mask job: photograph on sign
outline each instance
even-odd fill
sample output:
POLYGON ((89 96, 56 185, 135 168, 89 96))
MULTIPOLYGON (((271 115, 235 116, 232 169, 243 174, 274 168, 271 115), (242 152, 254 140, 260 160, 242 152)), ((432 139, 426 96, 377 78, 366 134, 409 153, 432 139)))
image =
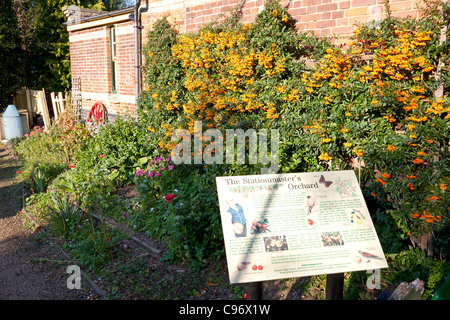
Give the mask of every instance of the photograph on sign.
POLYGON ((366 204, 354 172, 351 170, 341 171, 217 177, 216 179, 230 283, 242 283, 296 277, 387 268, 387 263, 366 204))

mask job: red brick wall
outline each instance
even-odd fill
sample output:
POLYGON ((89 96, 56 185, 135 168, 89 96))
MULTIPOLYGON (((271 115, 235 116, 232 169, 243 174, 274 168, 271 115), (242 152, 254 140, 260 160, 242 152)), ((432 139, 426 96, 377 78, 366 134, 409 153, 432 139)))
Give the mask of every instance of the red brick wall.
MULTIPOLYGON (((363 23, 373 19, 383 19, 386 15, 384 4, 385 0, 281 0, 281 4, 288 8, 289 12, 297 22, 296 26, 301 31, 312 31, 318 35, 350 35, 355 23, 363 23)), ((241 0, 185 0, 186 7, 170 10, 164 10, 170 7, 166 4, 180 2, 180 0, 156 0, 149 4, 151 8, 144 16, 144 27, 148 29, 156 18, 167 15, 180 27, 180 32, 195 32, 202 26, 218 18, 220 14, 224 13, 235 8, 241 0)), ((417 5, 421 0, 390 0, 390 6, 393 16, 402 17, 418 17, 417 5)), ((267 0, 247 0, 243 8, 243 22, 252 22, 267 0)))
POLYGON ((134 54, 134 27, 133 22, 128 22, 126 23, 121 23, 116 25, 117 43, 117 73, 116 77, 117 85, 117 93, 127 95, 135 95, 135 80, 134 67, 135 63, 134 54), (121 32, 122 28, 127 28, 126 33, 121 32))
POLYGON ((110 50, 109 27, 105 26, 97 27, 90 29, 69 32, 70 42, 71 66, 72 77, 77 78, 81 78, 82 100, 82 119, 85 120, 93 104, 97 102, 103 103, 112 117, 117 114, 134 113, 135 111, 134 96, 135 92, 134 67, 134 47, 133 22, 116 23, 116 37, 117 41, 116 58, 116 93, 112 93, 111 76, 110 50))
POLYGON ((92 92, 103 92, 109 83, 109 71, 110 69, 107 63, 107 59, 109 54, 109 41, 107 37, 107 30, 105 26, 96 28, 69 33, 70 45, 71 72, 73 77, 80 77, 81 79, 83 90, 88 89, 92 92), (99 35, 100 33, 104 35, 102 36, 91 38, 93 34, 99 35))

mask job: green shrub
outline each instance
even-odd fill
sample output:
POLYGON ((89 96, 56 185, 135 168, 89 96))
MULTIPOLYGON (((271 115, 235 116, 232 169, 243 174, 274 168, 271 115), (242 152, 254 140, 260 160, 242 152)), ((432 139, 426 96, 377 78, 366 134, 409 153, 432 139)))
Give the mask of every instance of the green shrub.
POLYGON ((185 259, 192 263, 194 268, 202 264, 202 260, 207 258, 214 259, 223 257, 224 251, 217 194, 215 187, 215 178, 218 172, 211 167, 173 166, 169 163, 159 176, 148 177, 149 171, 137 171, 137 189, 139 193, 139 202, 140 208, 138 214, 143 217, 139 227, 142 231, 147 232, 149 236, 162 241, 168 248, 167 260, 185 259))
MULTIPOLYGON (((151 136, 157 140, 160 152, 169 152, 177 143, 171 140, 174 129, 184 128, 193 134, 194 121, 202 121, 203 129, 214 128, 221 130, 229 128, 279 129, 281 140, 280 172, 354 169, 361 166, 361 183, 394 220, 404 238, 445 230, 449 225, 448 196, 450 174, 448 160, 449 124, 450 101, 447 96, 449 56, 445 54, 446 44, 439 44, 440 31, 435 24, 447 24, 439 10, 426 10, 421 19, 398 19, 390 16, 376 24, 365 24, 358 26, 347 48, 342 48, 308 34, 298 33, 289 12, 276 1, 269 1, 251 24, 240 24, 235 18, 204 27, 194 34, 177 35, 164 20, 149 33, 146 87, 139 104, 141 112, 151 115, 147 120, 151 132, 158 128, 151 136), (441 82, 445 88, 443 97, 434 97, 434 90, 441 82), (316 59, 315 67, 309 68, 303 63, 305 58, 316 59), (169 64, 165 73, 160 67, 164 60, 169 64), (165 78, 169 74, 177 76, 165 78), (367 59, 369 53, 373 58, 367 59)), ((203 148, 209 143, 203 140, 203 148)))

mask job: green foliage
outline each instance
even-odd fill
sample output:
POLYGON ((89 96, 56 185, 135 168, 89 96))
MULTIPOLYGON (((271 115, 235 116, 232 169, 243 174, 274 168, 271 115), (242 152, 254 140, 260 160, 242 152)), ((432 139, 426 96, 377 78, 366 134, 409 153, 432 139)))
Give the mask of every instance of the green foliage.
POLYGON ((438 289, 443 282, 450 271, 450 267, 448 263, 427 257, 425 252, 411 246, 406 250, 404 250, 397 254, 389 254, 387 260, 390 267, 388 271, 382 272, 382 279, 391 283, 399 283, 403 281, 410 282, 417 278, 421 279, 425 284, 425 290, 423 296, 424 299, 430 299, 435 291, 438 289))
POLYGON ((61 161, 61 152, 59 145, 61 136, 59 131, 55 128, 46 132, 42 128, 34 127, 31 133, 14 145, 14 151, 19 157, 24 164, 21 171, 21 175, 35 192, 44 192, 48 184, 62 172, 68 166, 61 161))
POLYGON ((57 235, 65 238, 69 236, 77 228, 81 221, 83 217, 83 213, 77 206, 73 205, 69 198, 67 194, 51 193, 50 197, 53 203, 54 210, 49 218, 51 224, 54 231, 57 235))
POLYGON ((211 167, 194 168, 190 166, 179 166, 175 169, 170 165, 157 176, 148 177, 147 171, 137 173, 137 189, 139 193, 139 199, 140 208, 138 212, 143 218, 139 228, 153 238, 163 241, 168 247, 168 254, 166 258, 171 260, 184 259, 193 263, 192 267, 198 267, 198 263, 207 258, 213 259, 223 257, 223 241, 215 182, 215 177, 218 171, 211 167), (170 199, 173 194, 174 198, 170 199))
POLYGON ((19 86, 19 74, 16 67, 21 64, 20 57, 20 47, 19 34, 17 28, 17 18, 15 15, 13 7, 13 1, 9 0, 2 0, 0 3, 0 66, 0 112, 3 112, 9 104, 13 102, 12 97, 19 86))
POLYGON ((89 173, 96 170, 106 170, 110 171, 112 176, 116 177, 125 182, 134 174, 135 169, 139 164, 139 159, 152 153, 153 149, 149 140, 147 131, 134 118, 130 117, 119 116, 114 122, 103 124, 98 133, 93 133, 92 137, 81 152, 79 156, 79 160, 74 171, 81 173, 89 173))
MULTIPOLYGON (((10 9, 9 0, 4 0, 5 4, 1 4, 2 12, 9 21, 1 21, 0 25, 5 26, 3 30, 9 30, 8 41, 1 40, 5 47, 9 47, 10 53, 7 57, 0 59, 6 65, 1 67, 6 72, 1 77, 8 80, 11 87, 8 92, 2 88, 2 94, 13 94, 20 85, 32 88, 44 88, 51 92, 63 92, 69 90, 71 85, 70 58, 69 40, 67 28, 64 24, 66 18, 62 9, 64 5, 74 5, 82 7, 108 11, 122 8, 128 5, 128 0, 25 0, 17 1, 13 11, 5 11, 10 9)), ((3 108, 4 101, 0 101, 3 108)))
POLYGON ((112 229, 102 224, 100 225, 94 225, 92 218, 86 220, 79 224, 77 230, 70 235, 69 242, 64 243, 63 248, 68 251, 69 251, 72 257, 95 272, 99 272, 103 266, 119 255, 118 245, 124 236, 121 232, 116 229, 112 229))

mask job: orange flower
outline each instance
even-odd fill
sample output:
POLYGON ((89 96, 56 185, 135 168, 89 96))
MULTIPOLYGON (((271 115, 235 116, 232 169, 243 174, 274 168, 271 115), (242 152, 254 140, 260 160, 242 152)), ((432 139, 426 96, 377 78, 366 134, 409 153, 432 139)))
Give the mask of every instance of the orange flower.
POLYGON ((340 130, 342 133, 346 133, 349 132, 349 129, 345 128, 341 128, 340 130))
POLYGON ((407 178, 414 179, 417 177, 413 175, 407 175, 407 178))
POLYGON ((420 151, 416 153, 420 156, 424 156, 427 154, 425 153, 420 151))
POLYGON ((435 196, 432 196, 428 198, 425 198, 426 201, 440 200, 440 198, 435 196))
POLYGON ((332 156, 330 156, 330 155, 326 153, 322 153, 319 157, 320 160, 327 161, 332 160, 332 156))
POLYGON ((387 173, 383 173, 382 176, 383 178, 388 179, 392 176, 391 175, 387 173))
POLYGON ((411 218, 415 219, 420 217, 420 214, 416 213, 412 213, 410 214, 411 218))
POLYGON ((379 178, 377 178, 376 181, 379 182, 383 187, 386 183, 386 182, 379 178))
POLYGON ((395 150, 397 148, 391 145, 388 145, 387 147, 388 151, 392 151, 391 152, 395 150))
POLYGON ((407 186, 410 190, 415 190, 415 189, 412 183, 408 183, 407 186))
POLYGON ((365 150, 361 149, 354 148, 352 151, 359 157, 363 156, 364 152, 364 151, 365 150))
POLYGON ((440 183, 440 189, 442 190, 446 190, 447 188, 447 184, 446 186, 443 182, 441 185, 440 183))
POLYGON ((414 159, 414 164, 420 164, 424 162, 424 160, 419 158, 414 159))

